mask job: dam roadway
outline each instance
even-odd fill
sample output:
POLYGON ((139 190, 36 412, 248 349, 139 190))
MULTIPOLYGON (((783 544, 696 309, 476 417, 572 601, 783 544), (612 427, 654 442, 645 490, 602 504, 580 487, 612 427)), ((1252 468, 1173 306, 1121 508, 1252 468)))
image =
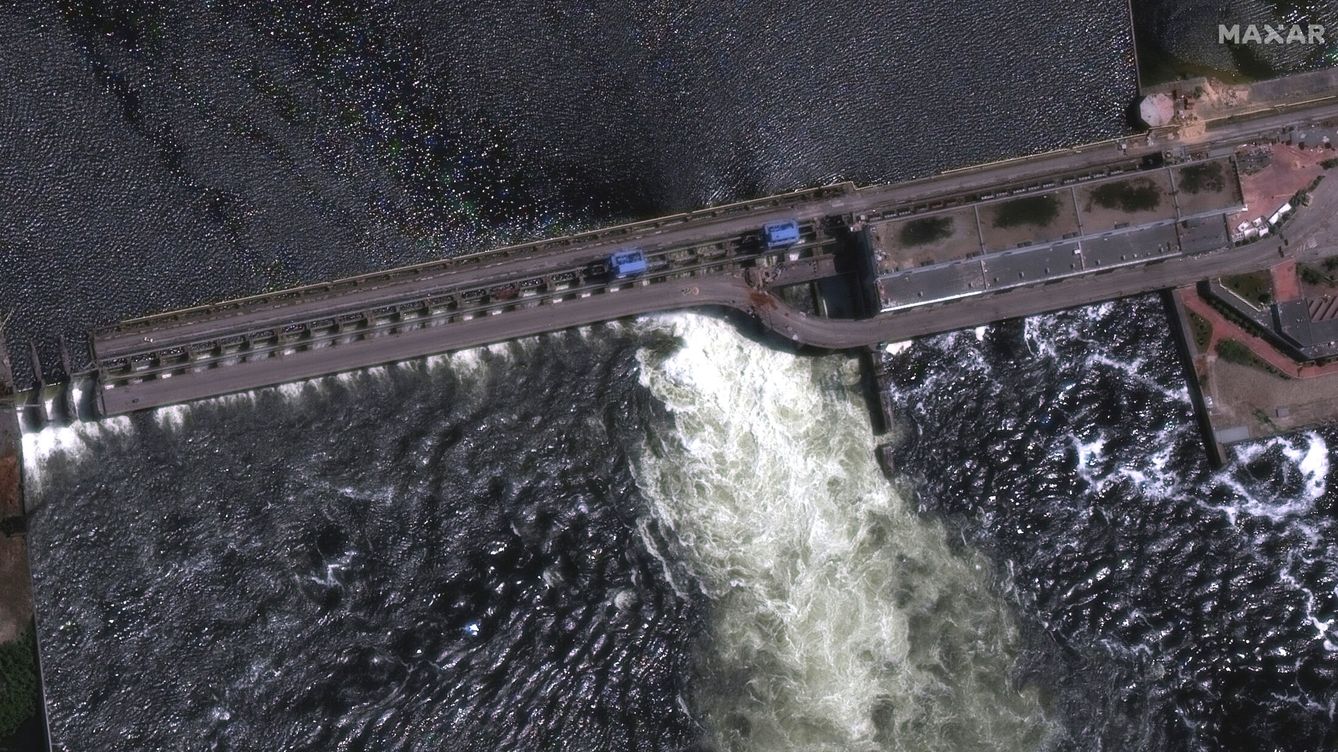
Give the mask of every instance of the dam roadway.
MULTIPOLYGON (((1259 269, 1294 251, 1275 239, 1091 272, 935 304, 850 319, 827 318, 799 310, 783 299, 781 289, 840 276, 858 293, 865 261, 858 231, 865 222, 977 205, 995 195, 1027 195, 1061 183, 1078 185, 1136 174, 1147 158, 1158 159, 1176 149, 1206 158, 1231 152, 1246 141, 1274 136, 1290 128, 1338 119, 1338 101, 1331 99, 1209 124, 1206 139, 1182 144, 1168 131, 1142 136, 954 171, 909 183, 863 188, 842 184, 539 242, 128 321, 91 332, 94 369, 75 378, 93 381, 97 413, 114 415, 649 313, 699 307, 734 308, 790 341, 819 348, 850 349, 1169 288, 1220 275, 1259 269), (634 279, 610 279, 605 263, 611 252, 628 246, 643 250, 652 268, 634 279), (769 248, 757 232, 764 223, 797 219, 804 235, 798 245, 769 248)), ((1289 238, 1304 232, 1313 215, 1331 213, 1331 206, 1312 206, 1289 225, 1289 238)), ((1312 244, 1306 254, 1330 253, 1326 243, 1312 244)))
MULTIPOLYGON (((1113 270, 1102 274, 1068 279, 1039 287, 1019 288, 986 297, 859 319, 831 319, 808 314, 751 285, 748 273, 721 274, 675 284, 660 284, 603 295, 594 305, 577 303, 542 306, 452 324, 447 332, 427 328, 369 340, 353 354, 336 347, 317 349, 302 359, 271 358, 117 387, 106 396, 108 415, 198 399, 202 388, 221 394, 419 357, 426 351, 445 351, 467 348, 630 316, 712 306, 736 310, 756 318, 763 326, 798 344, 825 349, 844 350, 976 326, 980 324, 1152 292, 1218 276, 1254 270, 1279 260, 1279 244, 1259 244, 1230 251, 1113 270)), ((1338 254, 1338 247, 1316 246, 1295 257, 1318 258, 1338 254)))

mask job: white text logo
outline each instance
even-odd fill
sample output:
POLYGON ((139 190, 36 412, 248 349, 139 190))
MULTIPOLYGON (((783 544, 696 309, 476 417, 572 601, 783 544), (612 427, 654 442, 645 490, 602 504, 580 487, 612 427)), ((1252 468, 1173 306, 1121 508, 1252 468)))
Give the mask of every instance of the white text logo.
POLYGON ((1219 43, 1250 44, 1325 44, 1326 26, 1315 24, 1304 26, 1297 24, 1287 26, 1257 25, 1253 24, 1243 27, 1239 24, 1229 26, 1219 23, 1219 43))

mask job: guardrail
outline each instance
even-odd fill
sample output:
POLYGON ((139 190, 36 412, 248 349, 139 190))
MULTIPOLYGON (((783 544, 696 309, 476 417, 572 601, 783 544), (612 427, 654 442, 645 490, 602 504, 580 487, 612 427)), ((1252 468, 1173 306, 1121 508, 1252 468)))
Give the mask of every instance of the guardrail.
POLYGON ((180 321, 270 303, 286 303, 299 298, 333 294, 367 284, 396 282, 434 272, 453 270, 466 265, 496 260, 509 260, 521 256, 634 239, 656 231, 693 222, 713 221, 853 194, 857 190, 853 182, 841 183, 807 189, 656 218, 623 224, 556 238, 544 239, 333 280, 130 319, 93 330, 94 336, 145 330, 164 323, 180 321))
MULTIPOLYGON (((427 304, 428 298, 361 312, 357 327, 342 330, 340 322, 331 320, 327 331, 316 331, 308 325, 322 319, 292 324, 303 328, 291 331, 271 327, 258 331, 240 333, 104 361, 98 364, 99 381, 105 389, 128 383, 228 365, 231 359, 263 359, 288 350, 295 352, 326 347, 345 346, 374 337, 438 326, 545 304, 552 305, 598 295, 618 294, 623 286, 644 286, 693 277, 703 273, 719 273, 764 259, 796 252, 794 247, 708 259, 692 265, 657 269, 644 276, 620 282, 603 282, 500 300, 484 300, 468 307, 437 311, 427 304), (156 365, 135 369, 137 361, 159 361, 156 365), (209 351, 208 357, 194 357, 197 350, 209 351), (236 345, 238 349, 230 353, 224 349, 236 345), (286 341, 286 335, 297 335, 286 341)), ((811 258, 824 255, 837 241, 829 239, 805 244, 801 251, 811 258)))

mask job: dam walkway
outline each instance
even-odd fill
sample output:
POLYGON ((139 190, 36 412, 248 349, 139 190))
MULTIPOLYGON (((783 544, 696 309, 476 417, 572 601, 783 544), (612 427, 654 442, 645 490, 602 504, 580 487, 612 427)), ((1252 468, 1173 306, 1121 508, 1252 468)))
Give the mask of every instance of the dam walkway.
POLYGON ((648 313, 708 306, 738 310, 787 340, 812 347, 846 350, 1174 287, 1214 276, 1266 267, 1290 250, 1278 236, 1241 246, 1231 243, 1225 217, 1242 209, 1232 154, 1239 145, 1338 119, 1338 100, 1328 99, 1211 123, 1204 138, 1188 144, 1168 130, 949 172, 912 182, 863 188, 844 183, 242 299, 123 321, 91 332, 92 370, 71 375, 93 404, 49 407, 50 393, 32 401, 44 412, 114 415, 648 313), (938 256, 921 260, 913 247, 900 259, 873 258, 889 249, 869 241, 874 230, 907 238, 917 226, 944 227, 966 215, 976 236, 958 250, 951 239, 931 245, 938 256), (1050 239, 1015 238, 985 219, 1026 202, 1042 203, 1064 195, 1063 214, 1050 239), (856 310, 853 318, 828 317, 799 307, 791 290, 807 285, 843 289, 856 310), (1129 210, 1123 217, 1092 207, 1092 197, 1147 189, 1166 193, 1161 213, 1129 210), (1212 168, 1227 175, 1218 193, 1192 196, 1182 186, 1188 170, 1212 168), (631 247, 643 254, 647 269, 627 279, 612 273, 610 255, 631 247), (1008 285, 977 284, 954 273, 952 264, 1019 275, 1008 285), (800 233, 794 242, 772 246, 760 228, 775 222, 795 222, 800 233), (1145 241, 1155 242, 1157 252, 1121 251, 1145 241))

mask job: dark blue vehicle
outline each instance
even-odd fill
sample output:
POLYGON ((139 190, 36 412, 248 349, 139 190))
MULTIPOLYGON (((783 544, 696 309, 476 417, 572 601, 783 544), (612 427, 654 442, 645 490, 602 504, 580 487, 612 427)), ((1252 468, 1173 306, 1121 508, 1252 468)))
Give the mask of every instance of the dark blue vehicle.
POLYGON ((649 268, 643 252, 638 249, 623 249, 609 256, 609 265, 610 273, 614 279, 621 279, 644 274, 649 268))
POLYGON ((763 229, 763 237, 767 248, 772 249, 793 245, 799 242, 801 238, 798 220, 787 220, 766 224, 763 229))

